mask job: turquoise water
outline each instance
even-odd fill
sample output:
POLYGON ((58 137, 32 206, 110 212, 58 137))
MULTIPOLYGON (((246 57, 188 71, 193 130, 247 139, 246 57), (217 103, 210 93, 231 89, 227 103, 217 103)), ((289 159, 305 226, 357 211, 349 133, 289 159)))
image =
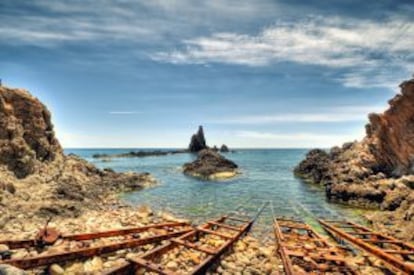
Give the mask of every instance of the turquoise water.
MULTIPOLYGON (((65 153, 74 153, 92 162, 100 168, 111 168, 117 171, 126 171, 149 172, 161 182, 156 187, 123 195, 124 200, 135 205, 147 204, 157 210, 168 211, 182 217, 189 218, 196 222, 201 222, 209 218, 218 216, 232 210, 237 206, 244 202, 248 211, 253 211, 266 201, 272 202, 275 214, 279 216, 297 216, 315 225, 315 217, 346 218, 358 220, 358 216, 353 209, 330 203, 326 201, 323 190, 318 186, 304 183, 295 177, 292 172, 295 165, 301 161, 308 150, 301 149, 239 150, 233 153, 227 153, 226 157, 234 161, 240 166, 241 174, 235 178, 220 182, 211 182, 199 180, 183 175, 181 171, 182 164, 192 160, 196 157, 191 154, 181 154, 165 156, 138 158, 117 158, 107 162, 91 158, 93 154, 100 153, 112 154, 132 151, 130 149, 70 149, 65 153)), ((272 212, 269 206, 257 222, 257 227, 270 229, 269 225, 271 221, 272 212)))

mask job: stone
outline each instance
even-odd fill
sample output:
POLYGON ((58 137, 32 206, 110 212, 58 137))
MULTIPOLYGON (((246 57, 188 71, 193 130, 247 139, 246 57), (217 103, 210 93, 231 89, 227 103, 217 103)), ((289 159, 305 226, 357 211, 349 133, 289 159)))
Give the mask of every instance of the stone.
POLYGON ((0 252, 9 251, 9 247, 8 246, 4 244, 0 244, 0 252))
POLYGON ((15 185, 14 187, 13 183, 7 183, 5 186, 5 188, 9 193, 14 194, 15 194, 16 190, 15 185))
POLYGON ((91 260, 88 260, 88 261, 84 263, 84 270, 86 273, 91 272, 102 270, 103 264, 103 262, 101 258, 96 256, 91 260))
POLYGON ((64 269, 59 265, 57 264, 52 264, 49 268, 48 270, 50 275, 61 275, 65 273, 64 269))
POLYGON ((188 149, 191 152, 196 153, 200 151, 208 148, 206 142, 204 134, 203 127, 201 126, 199 126, 197 133, 192 136, 188 149))
POLYGON ((166 264, 166 268, 172 271, 177 271, 178 269, 178 265, 175 261, 171 261, 166 264))
POLYGON ((204 179, 216 180, 220 179, 233 177, 237 174, 237 170, 238 166, 232 161, 227 159, 218 153, 210 149, 206 149, 199 152, 196 160, 190 163, 184 164, 183 168, 183 172, 188 175, 204 179))
POLYGON ((225 153, 230 152, 230 151, 227 145, 223 144, 220 148, 220 152, 225 153))
POLYGON ((3 275, 26 275, 29 274, 25 271, 13 266, 5 264, 0 264, 0 274, 3 275))

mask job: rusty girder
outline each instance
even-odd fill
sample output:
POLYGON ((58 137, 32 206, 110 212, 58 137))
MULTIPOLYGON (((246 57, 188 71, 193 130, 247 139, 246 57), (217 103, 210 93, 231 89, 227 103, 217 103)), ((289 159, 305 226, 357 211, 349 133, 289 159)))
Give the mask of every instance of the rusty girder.
POLYGON ((322 274, 326 272, 339 272, 342 274, 356 274, 352 267, 349 266, 346 259, 347 253, 344 249, 331 244, 316 232, 309 226, 303 222, 298 220, 283 218, 274 218, 274 232, 276 240, 276 244, 284 267, 285 273, 288 275, 300 274, 304 272, 307 274, 322 274), (301 270, 296 270, 295 266, 301 267, 301 270))
POLYGON ((334 236, 338 237, 349 242, 359 248, 380 259, 390 268, 399 272, 403 272, 405 274, 414 274, 414 245, 401 241, 389 236, 373 231, 366 227, 347 221, 339 221, 319 220, 319 222, 327 232, 334 236))
MULTIPOLYGON (((172 223, 164 223, 132 228, 80 234, 70 235, 60 235, 60 239, 71 241, 81 241, 90 240, 108 237, 122 236, 126 237, 122 240, 113 242, 109 244, 84 248, 67 251, 60 253, 53 253, 31 257, 11 259, 0 261, 0 264, 9 264, 24 269, 29 269, 42 266, 79 259, 83 259, 95 256, 114 252, 118 250, 137 247, 148 244, 163 241, 190 232, 192 229, 188 223, 178 222, 172 223), (149 237, 141 238, 139 233, 148 231, 152 229, 164 229, 167 233, 154 235, 149 237)), ((38 247, 38 238, 33 239, 21 240, 8 240, 0 241, 0 243, 8 245, 10 249, 36 247, 38 247)))
POLYGON ((142 256, 128 259, 130 262, 116 268, 103 272, 107 275, 122 274, 132 274, 138 270, 143 270, 165 275, 171 275, 176 273, 165 266, 159 263, 159 259, 175 248, 186 249, 203 253, 206 256, 197 264, 190 269, 185 271, 186 274, 204 274, 220 257, 224 253, 242 236, 248 232, 258 216, 267 204, 266 202, 257 212, 255 217, 239 216, 236 214, 225 215, 218 219, 207 222, 199 226, 193 230, 177 238, 172 239, 171 241, 148 252, 142 256), (213 236, 221 240, 222 244, 217 248, 209 246, 203 243, 197 244, 203 236, 213 236), (225 229, 226 233, 220 232, 220 229, 225 229))

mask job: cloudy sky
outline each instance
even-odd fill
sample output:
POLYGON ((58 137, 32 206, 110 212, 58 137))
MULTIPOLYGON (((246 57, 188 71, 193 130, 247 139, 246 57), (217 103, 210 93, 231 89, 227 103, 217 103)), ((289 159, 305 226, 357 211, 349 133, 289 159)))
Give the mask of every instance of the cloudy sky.
POLYGON ((384 110, 388 100, 397 93, 398 84, 414 74, 414 5, 412 1, 383 0, 371 1, 347 0, 317 1, 293 0, 138 0, 108 1, 76 0, 72 1, 24 0, 1 0, 0 5, 0 77, 6 86, 26 88, 48 105, 52 112, 58 136, 65 147, 184 147, 199 124, 204 125, 210 145, 225 143, 233 147, 326 147, 362 137, 367 113, 384 110))

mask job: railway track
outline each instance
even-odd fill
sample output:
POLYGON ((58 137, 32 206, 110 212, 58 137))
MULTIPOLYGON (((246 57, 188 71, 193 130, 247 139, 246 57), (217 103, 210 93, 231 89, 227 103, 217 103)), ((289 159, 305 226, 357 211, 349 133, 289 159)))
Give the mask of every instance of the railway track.
POLYGON ((68 235, 62 235, 56 229, 45 226, 34 239, 10 240, 1 240, 0 243, 8 246, 10 250, 1 252, 1 257, 0 264, 8 264, 26 270, 63 262, 87 259, 99 255, 115 252, 119 250, 135 248, 149 244, 154 244, 190 232, 192 229, 188 223, 180 222, 174 222, 172 223, 162 223, 139 227, 115 230, 68 235), (78 248, 60 252, 53 252, 56 243, 75 242, 78 248), (39 252, 36 256, 17 258, 13 257, 14 251, 24 248, 39 252), (98 240, 105 239, 109 242, 103 245, 94 245, 90 242, 98 240))
POLYGON ((303 274, 323 274, 327 272, 337 272, 341 274, 357 274, 353 267, 350 266, 347 261, 349 254, 346 250, 330 243, 309 226, 302 221, 286 218, 275 218, 273 223, 277 249, 283 264, 286 275, 303 274))
POLYGON ((403 274, 414 274, 414 245, 396 239, 391 237, 371 230, 363 226, 348 221, 326 220, 319 219, 319 222, 326 231, 337 239, 341 239, 382 260, 386 265, 390 269, 396 273, 403 274))
POLYGON ((237 213, 236 211, 223 216, 218 219, 209 221, 199 226, 190 232, 173 239, 165 245, 156 248, 139 257, 129 258, 129 262, 123 265, 104 272, 104 274, 135 274, 133 273, 146 274, 204 274, 219 260, 220 256, 230 249, 234 243, 249 231, 257 218, 268 203, 264 203, 257 211, 254 216, 237 213))

